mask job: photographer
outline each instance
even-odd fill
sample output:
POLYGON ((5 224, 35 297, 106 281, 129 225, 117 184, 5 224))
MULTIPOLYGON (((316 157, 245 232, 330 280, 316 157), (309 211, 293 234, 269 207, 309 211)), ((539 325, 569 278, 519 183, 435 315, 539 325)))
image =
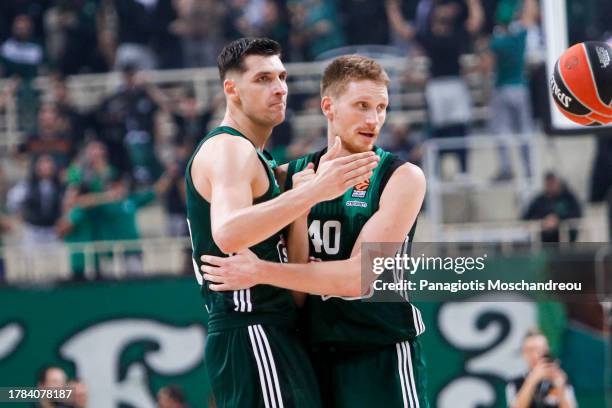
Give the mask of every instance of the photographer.
POLYGON ((577 406, 572 386, 568 384, 566 373, 560 368, 558 362, 549 355, 549 347, 547 338, 538 330, 530 330, 523 343, 522 353, 529 369, 528 373, 509 382, 506 387, 506 395, 508 407, 513 408, 573 408, 577 406))

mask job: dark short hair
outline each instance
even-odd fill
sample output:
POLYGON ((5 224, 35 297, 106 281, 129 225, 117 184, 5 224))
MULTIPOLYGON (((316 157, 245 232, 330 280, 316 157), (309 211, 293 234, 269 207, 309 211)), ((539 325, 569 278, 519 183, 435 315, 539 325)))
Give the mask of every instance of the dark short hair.
POLYGON ((321 96, 332 95, 336 96, 342 93, 350 81, 355 81, 369 80, 389 86, 389 78, 383 67, 377 62, 371 58, 359 55, 345 55, 334 59, 325 69, 322 77, 320 86, 321 96))
POLYGON ((219 71, 220 79, 224 80, 228 71, 234 70, 245 71, 244 62, 245 58, 250 55, 255 55, 272 56, 281 54, 281 47, 279 43, 273 40, 266 38, 241 38, 230 43, 224 47, 217 58, 217 63, 219 71))

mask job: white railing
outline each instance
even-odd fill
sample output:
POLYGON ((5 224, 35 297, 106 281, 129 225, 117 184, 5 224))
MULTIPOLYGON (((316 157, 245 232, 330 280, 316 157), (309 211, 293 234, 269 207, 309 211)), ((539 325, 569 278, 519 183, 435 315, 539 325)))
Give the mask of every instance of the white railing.
POLYGON ((66 244, 62 243, 33 246, 24 246, 16 244, 0 248, 0 256, 4 263, 6 282, 13 284, 28 282, 49 282, 74 279, 72 259, 77 257, 76 262, 83 274, 82 279, 117 279, 165 274, 181 274, 193 269, 189 257, 191 246, 189 238, 147 238, 147 239, 123 241, 102 241, 66 244))
MULTIPOLYGON (((471 210, 469 216, 461 214, 460 221, 469 220, 480 226, 487 222, 483 217, 483 198, 477 196, 481 193, 496 194, 506 192, 512 196, 511 209, 490 208, 489 215, 500 217, 499 212, 504 212, 501 222, 514 223, 520 212, 530 198, 541 189, 542 171, 538 152, 539 148, 538 143, 531 141, 522 141, 510 136, 502 140, 511 153, 525 145, 529 146, 531 177, 526 176, 523 172, 523 160, 512 160, 516 176, 512 181, 498 182, 492 180, 498 169, 497 148, 501 142, 499 137, 492 135, 481 135, 450 138, 432 138, 424 141, 424 170, 428 185, 427 190, 427 212, 432 229, 432 238, 436 241, 454 241, 456 237, 448 237, 448 231, 444 226, 449 223, 447 199, 454 194, 460 197, 460 204, 471 210), (445 176, 441 152, 464 148, 468 164, 468 173, 445 176)), ((507 235, 510 231, 502 227, 489 229, 486 236, 492 240, 503 240, 514 236, 495 235, 496 230, 507 235)), ((488 201, 489 206, 494 204, 488 201)))
MULTIPOLYGON (((71 257, 80 256, 83 267, 83 279, 119 279, 169 275, 192 274, 193 270, 191 259, 191 244, 188 238, 171 238, 167 237, 125 241, 101 241, 84 243, 40 245, 27 247, 17 244, 8 245, 0 248, 0 258, 4 264, 5 272, 4 280, 9 284, 42 283, 71 280, 75 277, 72 270, 71 257)), ((501 223, 481 223, 449 224, 441 226, 447 239, 444 241, 426 240, 430 242, 451 242, 498 243, 509 248, 515 243, 524 243, 535 249, 540 247, 541 224, 537 221, 516 221, 501 223)), ((573 219, 560 222, 560 242, 570 242, 570 230, 577 230, 581 241, 590 241, 589 237, 595 236, 596 223, 589 223, 582 219, 573 219)), ((417 235, 417 241, 426 241, 417 235)))

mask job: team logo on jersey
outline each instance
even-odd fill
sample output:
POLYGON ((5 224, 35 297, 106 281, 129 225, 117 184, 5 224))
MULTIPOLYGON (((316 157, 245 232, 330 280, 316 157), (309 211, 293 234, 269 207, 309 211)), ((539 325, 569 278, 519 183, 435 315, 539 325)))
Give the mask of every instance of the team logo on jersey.
POLYGON ((370 183, 369 179, 362 182, 361 182, 354 186, 353 191, 351 197, 356 198, 364 198, 366 195, 369 188, 370 183))

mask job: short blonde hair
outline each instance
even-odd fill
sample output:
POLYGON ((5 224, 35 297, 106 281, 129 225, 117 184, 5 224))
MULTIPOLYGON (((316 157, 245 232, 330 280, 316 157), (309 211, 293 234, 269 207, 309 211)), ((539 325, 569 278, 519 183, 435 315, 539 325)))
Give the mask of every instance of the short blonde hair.
POLYGON ((369 80, 381 83, 388 87, 389 82, 389 78, 383 67, 373 59, 359 55, 346 55, 334 59, 326 68, 322 77, 320 86, 321 96, 325 96, 332 95, 337 96, 343 92, 349 82, 354 81, 369 80))

